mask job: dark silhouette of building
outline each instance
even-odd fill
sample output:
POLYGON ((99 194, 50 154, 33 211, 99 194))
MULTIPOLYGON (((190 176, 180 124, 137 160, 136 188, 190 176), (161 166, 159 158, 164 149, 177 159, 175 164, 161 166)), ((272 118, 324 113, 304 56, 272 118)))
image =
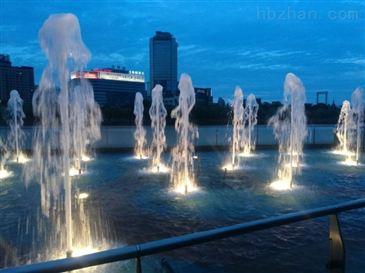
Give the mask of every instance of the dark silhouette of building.
POLYGON ((23 66, 12 66, 9 55, 0 54, 0 99, 2 104, 6 104, 10 96, 10 91, 17 90, 25 103, 31 103, 32 96, 34 91, 34 71, 33 67, 23 66))
POLYGON ((226 106, 226 104, 225 100, 221 97, 219 97, 217 103, 218 105, 222 107, 226 106))
POLYGON ((209 105, 213 103, 213 98, 211 92, 211 88, 206 88, 194 87, 195 93, 196 105, 201 106, 205 106, 209 105))
POLYGON ((160 84, 163 88, 164 95, 169 93, 173 95, 177 95, 177 49, 178 45, 175 38, 169 33, 165 32, 157 31, 155 35, 150 40, 149 50, 150 52, 150 83, 149 94, 156 84, 160 84))
POLYGON ((317 104, 322 103, 326 104, 327 106, 328 102, 328 91, 317 91, 316 94, 316 102, 317 104), (322 98, 323 100, 320 99, 322 98))
POLYGON ((122 107, 131 106, 133 105, 136 92, 140 92, 145 96, 145 80, 143 72, 127 70, 123 68, 122 69, 118 68, 111 68, 95 69, 90 71, 74 72, 70 75, 72 80, 76 80, 80 78, 84 78, 89 80, 93 87, 95 100, 101 106, 122 107))

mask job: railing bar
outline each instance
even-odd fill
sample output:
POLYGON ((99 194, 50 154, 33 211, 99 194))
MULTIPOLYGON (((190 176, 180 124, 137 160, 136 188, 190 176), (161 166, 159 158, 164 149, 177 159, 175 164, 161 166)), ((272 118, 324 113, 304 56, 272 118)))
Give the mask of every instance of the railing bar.
POLYGON ((212 241, 216 240, 248 233, 297 222, 310 219, 326 216, 332 214, 354 209, 360 208, 365 206, 365 199, 358 202, 349 202, 342 205, 337 205, 291 213, 259 220, 234 225, 205 231, 198 232, 151 242, 144 243, 139 245, 143 256, 155 254, 165 251, 172 250, 193 245, 212 241))
POLYGON ((262 230, 270 228, 325 216, 351 210, 365 207, 365 198, 357 200, 335 205, 312 209, 267 218, 220 228, 188 234, 180 236, 144 243, 138 245, 116 248, 98 252, 80 257, 62 259, 33 264, 17 267, 0 270, 0 273, 46 273, 63 272, 86 267, 136 258, 172 250, 225 238, 262 230))

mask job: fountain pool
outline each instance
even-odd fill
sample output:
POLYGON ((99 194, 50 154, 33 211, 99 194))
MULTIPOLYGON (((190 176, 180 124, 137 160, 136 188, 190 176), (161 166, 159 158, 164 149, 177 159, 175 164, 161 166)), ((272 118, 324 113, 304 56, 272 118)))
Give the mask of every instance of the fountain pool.
MULTIPOLYGON (((225 174, 220 168, 221 161, 229 156, 229 152, 198 152, 198 159, 195 166, 198 172, 199 191, 185 196, 170 191, 169 174, 151 175, 139 171, 148 166, 149 161, 131 160, 132 154, 98 154, 95 160, 88 162, 88 173, 76 179, 80 193, 88 193, 85 203, 85 210, 89 211, 91 222, 99 217, 103 220, 103 225, 110 228, 112 235, 108 236, 109 246, 133 244, 272 216, 324 205, 328 205, 363 197, 365 182, 365 167, 351 167, 337 164, 341 155, 335 155, 326 150, 304 150, 304 166, 300 175, 295 176, 296 186, 292 190, 282 192, 273 190, 268 186, 274 177, 278 154, 276 150, 256 150, 256 156, 245 162, 242 170, 225 174), (102 217, 96 215, 95 208, 99 208, 102 217)), ((328 219, 321 219, 282 227, 163 254, 142 259, 143 272, 162 272, 160 260, 163 256, 177 272, 317 272, 326 272, 325 263, 328 256, 328 219)), ((32 231, 31 218, 39 212, 39 187, 36 183, 26 190, 20 176, 22 165, 13 164, 8 167, 16 175, 1 181, 0 194, 0 214, 2 221, 0 232, 2 239, 0 247, 1 266, 18 264, 27 261, 27 254, 32 245, 32 231)), ((354 272, 365 267, 365 237, 362 229, 365 224, 364 211, 355 211, 340 216, 348 255, 346 272, 354 272)), ((126 272, 135 272, 134 261, 115 264, 126 272)), ((169 162, 169 157, 163 157, 164 162, 169 162)))

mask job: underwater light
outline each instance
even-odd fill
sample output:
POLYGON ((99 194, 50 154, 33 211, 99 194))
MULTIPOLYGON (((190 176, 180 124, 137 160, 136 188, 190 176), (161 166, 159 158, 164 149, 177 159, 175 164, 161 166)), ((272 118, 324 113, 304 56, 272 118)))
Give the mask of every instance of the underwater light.
POLYGON ((89 197, 89 194, 87 193, 81 193, 76 197, 79 199, 85 199, 89 197))
POLYGON ((278 180, 274 181, 270 184, 270 188, 277 191, 284 191, 291 190, 292 188, 292 184, 290 180, 286 180, 282 179, 284 180, 278 180))

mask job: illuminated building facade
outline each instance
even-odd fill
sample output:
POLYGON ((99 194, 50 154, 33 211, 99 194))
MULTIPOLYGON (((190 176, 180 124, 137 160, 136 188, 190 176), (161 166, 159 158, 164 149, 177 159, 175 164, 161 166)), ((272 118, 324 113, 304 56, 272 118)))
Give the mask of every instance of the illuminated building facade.
POLYGON ((145 78, 143 72, 126 70, 125 69, 105 68, 103 69, 95 69, 90 71, 74 72, 71 75, 71 80, 76 80, 80 78, 84 78, 89 80, 93 87, 95 100, 97 101, 99 105, 103 107, 107 106, 116 107, 125 107, 132 106, 134 102, 135 93, 140 92, 145 96, 145 78))

